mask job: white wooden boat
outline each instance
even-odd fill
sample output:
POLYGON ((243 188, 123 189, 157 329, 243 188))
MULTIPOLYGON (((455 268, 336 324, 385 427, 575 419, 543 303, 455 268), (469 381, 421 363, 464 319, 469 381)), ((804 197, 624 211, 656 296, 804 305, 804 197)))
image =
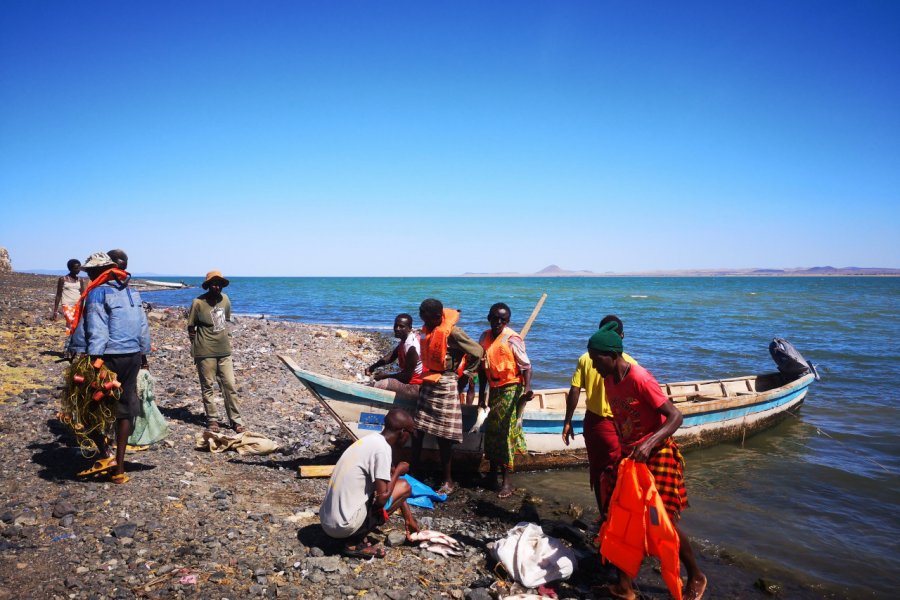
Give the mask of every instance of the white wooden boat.
POLYGON ((131 287, 140 291, 151 291, 172 290, 189 288, 191 286, 183 282, 170 282, 153 280, 139 279, 135 279, 130 282, 131 287))
MULTIPOLYGON (((816 377, 811 373, 792 380, 779 372, 723 379, 660 384, 662 388, 684 415, 684 422, 674 436, 683 450, 741 439, 771 426, 798 408, 805 398, 810 384, 816 377)), ((330 408, 333 413, 357 437, 381 431, 384 416, 390 408, 398 407, 414 412, 416 402, 399 398, 392 392, 303 370, 288 357, 279 357, 313 395, 330 408)), ((562 432, 568 388, 534 390, 534 398, 526 406, 522 423, 529 454, 517 457, 517 469, 539 469, 586 463, 587 459, 583 437, 579 435, 567 446, 562 442, 562 432)), ((457 459, 469 458, 480 461, 483 448, 483 432, 465 434, 464 441, 454 447, 457 459)), ((462 405, 463 431, 468 432, 476 421, 477 405, 462 405)), ((584 390, 573 418, 573 427, 580 435, 585 412, 585 395, 584 390)))

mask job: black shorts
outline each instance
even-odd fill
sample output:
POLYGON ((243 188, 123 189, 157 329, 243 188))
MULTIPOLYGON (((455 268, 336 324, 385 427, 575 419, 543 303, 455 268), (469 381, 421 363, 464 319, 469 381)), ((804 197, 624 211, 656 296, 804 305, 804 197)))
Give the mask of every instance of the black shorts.
POLYGON ((118 380, 122 385, 122 391, 117 410, 117 419, 133 419, 142 414, 142 407, 137 391, 137 379, 141 366, 141 352, 126 354, 103 355, 104 365, 116 374, 118 380))
POLYGON ((366 519, 359 529, 350 536, 349 539, 360 538, 364 536, 373 530, 386 522, 386 517, 385 510, 381 507, 376 507, 373 497, 368 504, 368 510, 366 519))

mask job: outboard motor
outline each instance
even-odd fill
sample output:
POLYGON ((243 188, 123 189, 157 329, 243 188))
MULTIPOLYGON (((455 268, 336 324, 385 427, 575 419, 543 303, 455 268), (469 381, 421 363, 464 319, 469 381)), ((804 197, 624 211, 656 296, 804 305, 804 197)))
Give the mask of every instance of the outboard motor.
POLYGON ((807 361, 791 343, 785 339, 776 337, 769 345, 769 350, 772 357, 778 368, 779 372, 791 380, 801 377, 811 372, 818 381, 819 376, 814 364, 807 361))

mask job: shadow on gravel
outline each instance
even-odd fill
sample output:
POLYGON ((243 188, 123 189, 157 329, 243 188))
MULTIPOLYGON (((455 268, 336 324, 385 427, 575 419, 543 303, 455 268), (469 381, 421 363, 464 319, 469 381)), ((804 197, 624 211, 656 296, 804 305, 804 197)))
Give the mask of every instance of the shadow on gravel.
MULTIPOLYGON (((76 474, 90 466, 94 459, 87 459, 83 457, 70 430, 63 423, 56 419, 48 419, 46 423, 49 431, 58 437, 56 441, 45 443, 34 443, 25 448, 34 451, 31 458, 32 462, 42 467, 38 472, 39 477, 49 482, 70 481, 98 481, 93 478, 78 478, 76 474)), ((152 470, 155 466, 133 462, 126 457, 126 472, 134 472, 152 470)))
POLYGON ((207 423, 206 415, 196 414, 184 406, 176 407, 165 407, 157 404, 160 411, 167 419, 177 420, 189 424, 205 427, 207 423))
POLYGON ((308 548, 318 547, 327 555, 340 555, 342 550, 342 542, 329 537, 323 530, 319 524, 308 525, 298 530, 297 535, 298 541, 304 546, 308 548))
MULTIPOLYGON (((105 477, 94 477, 80 478, 76 476, 78 472, 89 467, 93 461, 82 457, 77 447, 63 446, 53 442, 43 444, 34 444, 26 447, 30 450, 36 450, 32 456, 32 461, 42 467, 38 472, 39 477, 49 482, 70 481, 105 481, 105 477)), ((125 471, 131 473, 155 469, 156 465, 147 465, 126 459, 126 466, 125 471)))
POLYGON ((68 362, 68 360, 65 356, 64 352, 60 351, 43 350, 39 354, 42 356, 51 356, 57 358, 56 362, 59 363, 64 362, 68 362))
POLYGON ((480 517, 484 517, 492 520, 505 522, 514 525, 522 521, 536 522, 540 522, 540 518, 536 510, 532 504, 523 502, 519 510, 515 511, 510 510, 491 501, 480 499, 475 503, 475 514, 480 517))
POLYGON ((266 467, 276 469, 281 468, 286 470, 297 471, 300 466, 306 466, 335 465, 344 450, 334 450, 328 453, 312 457, 302 458, 291 458, 292 448, 288 447, 283 449, 287 456, 282 455, 282 459, 278 460, 271 457, 280 454, 276 452, 268 456, 262 456, 243 458, 238 457, 229 459, 229 463, 253 466, 266 467))

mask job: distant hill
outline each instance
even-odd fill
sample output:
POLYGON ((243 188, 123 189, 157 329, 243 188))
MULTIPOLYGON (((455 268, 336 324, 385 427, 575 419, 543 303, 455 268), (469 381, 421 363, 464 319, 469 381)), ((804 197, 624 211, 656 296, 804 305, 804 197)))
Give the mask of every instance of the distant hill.
MULTIPOLYGON (((65 275, 69 272, 65 269, 16 269, 16 272, 41 275, 65 275)), ((135 273, 131 273, 133 277, 142 277, 146 278, 161 277, 177 277, 181 278, 186 277, 195 277, 193 276, 167 274, 162 274, 150 272, 137 272, 135 273)))
POLYGON ((843 267, 821 266, 806 268, 795 268, 777 269, 773 268, 731 269, 662 270, 656 271, 613 273, 615 272, 596 273, 589 270, 565 270, 554 263, 534 273, 505 272, 493 273, 480 273, 468 272, 461 275, 463 277, 638 277, 716 277, 739 276, 900 276, 900 269, 867 267, 843 267))

